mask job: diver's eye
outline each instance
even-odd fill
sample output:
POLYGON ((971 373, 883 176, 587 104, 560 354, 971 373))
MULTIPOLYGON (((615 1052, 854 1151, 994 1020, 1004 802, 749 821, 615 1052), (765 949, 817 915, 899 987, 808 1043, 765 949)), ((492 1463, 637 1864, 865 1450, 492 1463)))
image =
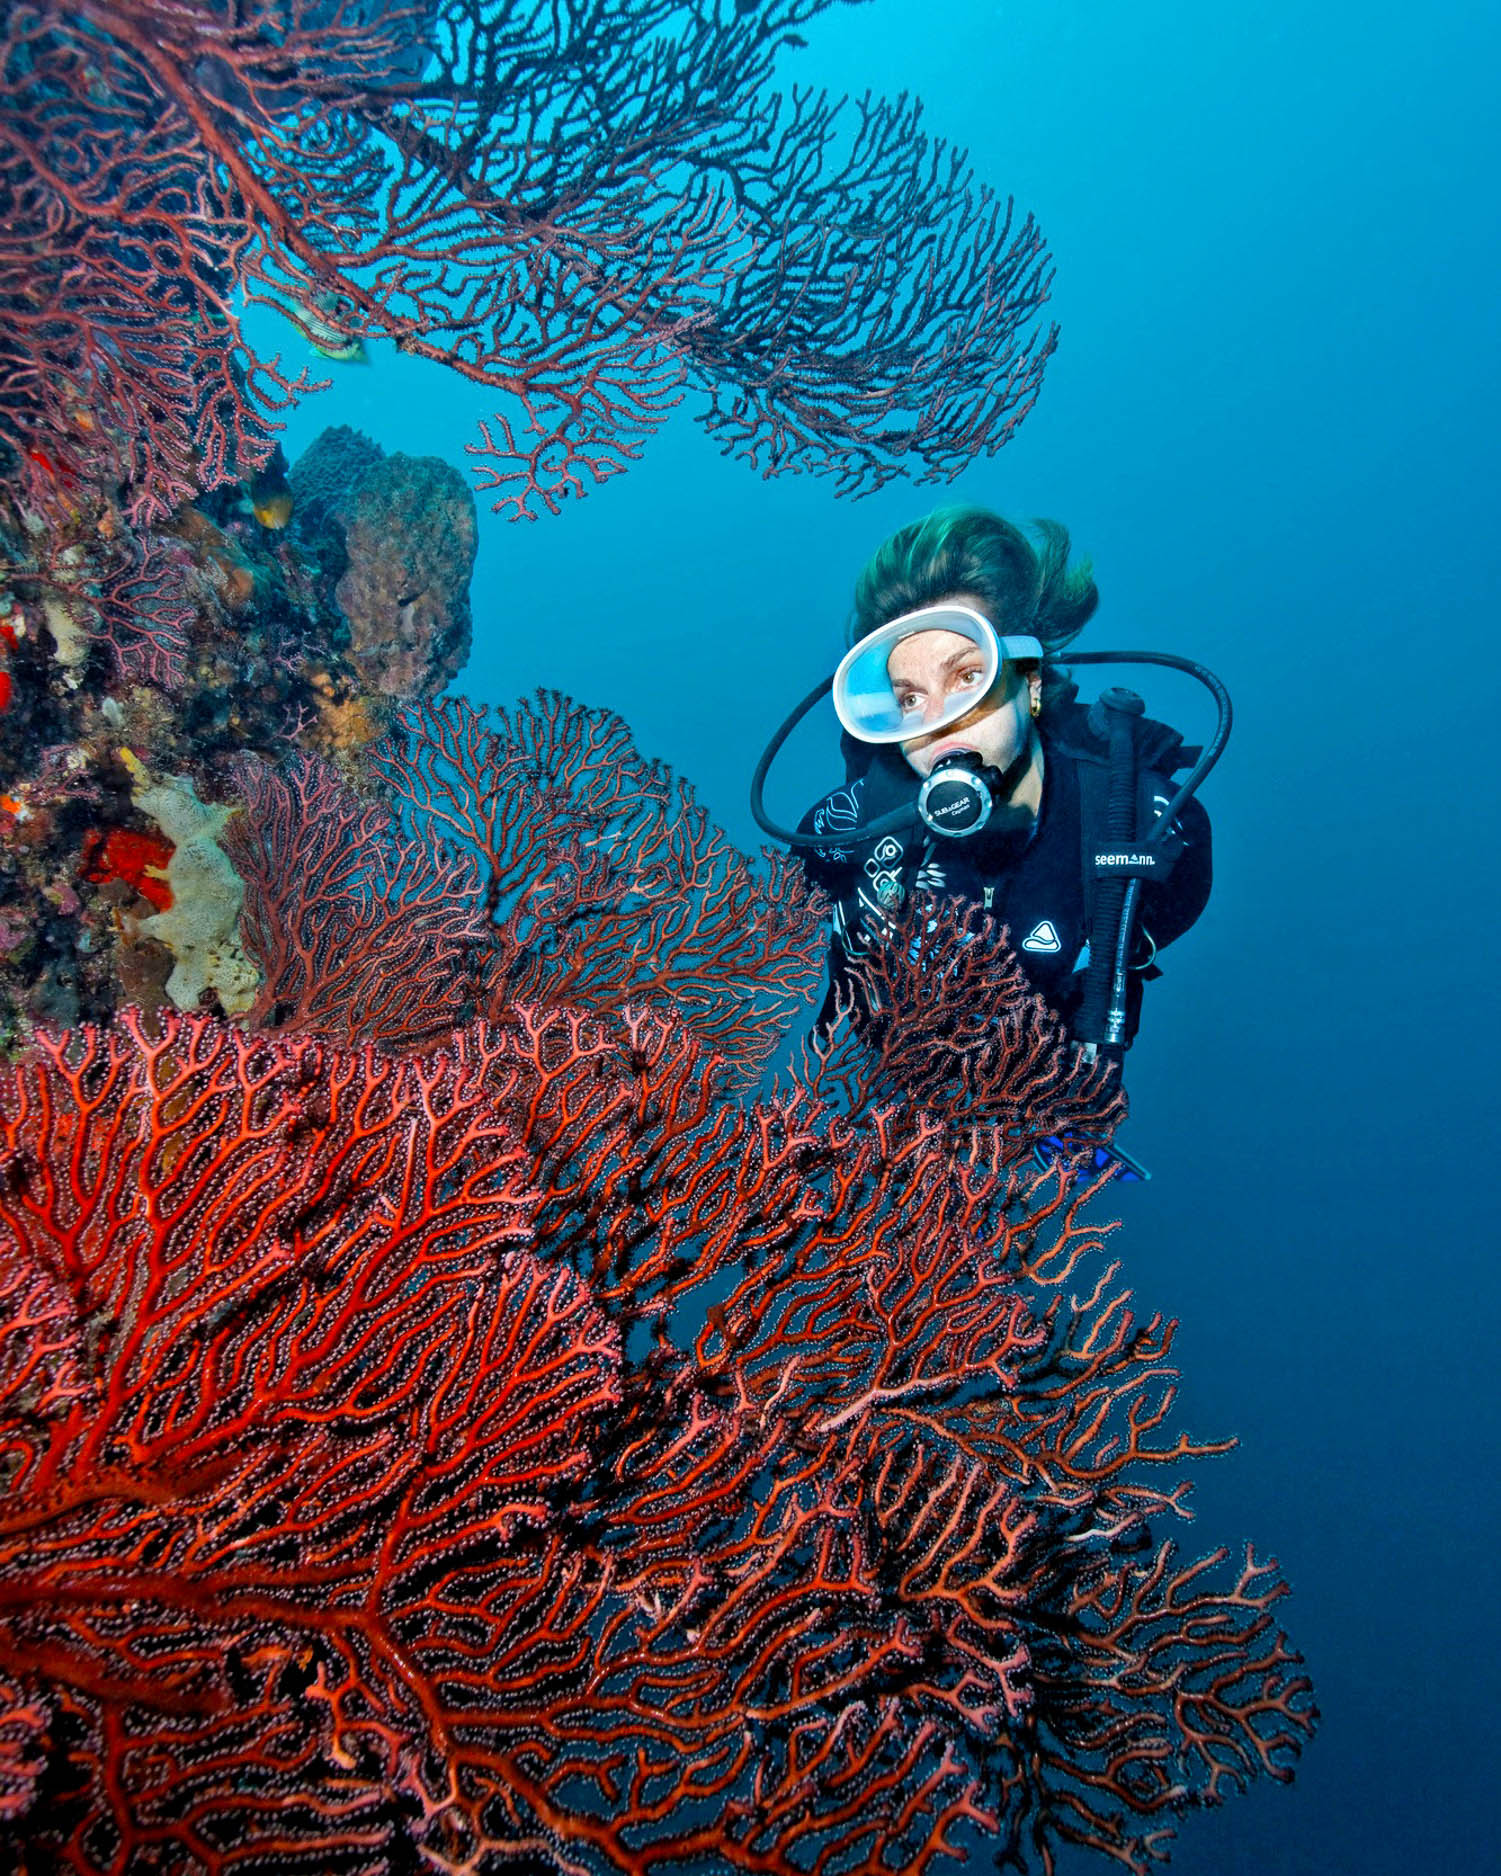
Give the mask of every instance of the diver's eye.
POLYGON ((911 715, 921 708, 921 699, 917 694, 909 691, 898 694, 896 701, 901 712, 905 715, 911 715))
POLYGON ((956 677, 956 688, 973 689, 980 681, 983 674, 981 667, 973 666, 961 670, 956 677))

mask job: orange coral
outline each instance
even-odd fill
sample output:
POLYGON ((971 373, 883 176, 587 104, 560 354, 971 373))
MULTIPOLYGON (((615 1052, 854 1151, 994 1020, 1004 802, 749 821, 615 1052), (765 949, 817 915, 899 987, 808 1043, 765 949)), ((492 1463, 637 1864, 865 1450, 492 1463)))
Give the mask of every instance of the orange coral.
POLYGON ((163 875, 174 850, 172 843, 151 834, 123 828, 113 828, 103 832, 93 830, 85 839, 82 869, 83 877, 97 884, 113 878, 123 880, 161 912, 172 906, 172 892, 163 875))

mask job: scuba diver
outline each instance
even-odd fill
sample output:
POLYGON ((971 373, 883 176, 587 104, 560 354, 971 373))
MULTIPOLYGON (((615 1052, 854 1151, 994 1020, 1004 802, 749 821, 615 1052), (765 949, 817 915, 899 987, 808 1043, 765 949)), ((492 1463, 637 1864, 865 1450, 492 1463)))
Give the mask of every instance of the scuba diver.
POLYGON ((1055 522, 1035 522, 1037 546, 1013 523, 980 508, 949 508, 902 528, 881 547, 858 579, 848 650, 833 675, 804 700, 771 741, 752 783, 752 809, 764 830, 802 855, 808 876, 834 899, 828 992, 817 1023, 828 1028, 860 958, 912 898, 972 903, 1006 928, 1022 971, 1086 1055, 1122 1058, 1138 1029, 1144 983, 1160 974, 1156 957, 1198 919, 1210 895, 1212 869, 1210 823, 1195 793, 1229 737, 1231 706, 1222 683, 1199 664, 1164 652, 1072 653, 1070 664, 1159 664, 1193 674, 1214 694, 1220 718, 1204 750, 1186 748, 1178 731, 1148 717, 1135 693, 1112 688, 1087 706, 1058 657, 1098 607, 1098 591, 1088 566, 1069 567, 1069 533, 1055 522), (842 727, 846 780, 814 805, 795 832, 770 821, 762 799, 766 772, 794 725, 830 691, 842 727))

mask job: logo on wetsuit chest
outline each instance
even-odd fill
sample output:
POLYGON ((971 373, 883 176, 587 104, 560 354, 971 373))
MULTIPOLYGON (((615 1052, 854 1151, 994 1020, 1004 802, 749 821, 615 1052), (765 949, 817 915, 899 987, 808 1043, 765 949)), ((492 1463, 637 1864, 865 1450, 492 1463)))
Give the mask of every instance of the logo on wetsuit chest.
MULTIPOLYGON (((904 853, 903 844, 888 835, 880 840, 864 863, 864 870, 871 883, 877 903, 883 911, 890 912, 900 907, 906 896, 899 872, 904 853)), ((860 896, 863 903, 869 904, 862 890, 860 896)))
POLYGON ((1053 923, 1047 919, 1041 919, 1022 942, 1022 948, 1032 953, 1055 954, 1061 950, 1061 940, 1053 923))

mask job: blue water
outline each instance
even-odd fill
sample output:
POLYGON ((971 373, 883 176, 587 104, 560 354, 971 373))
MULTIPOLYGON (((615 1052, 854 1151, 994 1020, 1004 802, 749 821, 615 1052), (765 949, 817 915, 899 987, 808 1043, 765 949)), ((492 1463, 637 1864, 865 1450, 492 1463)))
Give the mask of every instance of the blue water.
MULTIPOLYGON (((932 130, 969 145, 980 172, 1037 214, 1056 252, 1063 345, 1020 438, 951 491, 1016 516, 1057 515, 1095 560, 1104 603, 1086 644, 1153 644, 1203 658, 1232 685, 1239 717, 1230 753, 1209 785, 1219 880, 1209 914, 1168 960, 1131 1065, 1131 1144, 1158 1177, 1124 1193, 1129 1261, 1143 1305, 1182 1316, 1183 1415, 1194 1432, 1241 1434, 1239 1454, 1201 1470, 1199 1535, 1205 1547, 1250 1536, 1280 1558, 1297 1591, 1286 1618, 1316 1677, 1325 1723, 1291 1791, 1270 1789, 1183 1828, 1175 1872, 1473 1872, 1496 1868, 1497 1493, 1495 1144, 1498 567, 1499 13, 1479 5, 1265 4, 1242 17, 1178 0, 1111 8, 1081 0, 879 0, 816 22, 785 76, 856 90, 918 90, 932 130)), ((753 840, 745 782, 767 732, 837 656, 851 583, 867 552, 940 493, 898 486, 853 505, 807 477, 767 484, 718 457, 685 415, 650 445, 644 463, 554 520, 483 527, 468 694, 501 702, 543 682, 623 713, 644 749, 677 765, 741 842, 753 840)), ((294 419, 291 452, 328 421, 359 423, 385 446, 458 459, 486 403, 473 389, 380 349, 294 419)), ((810 735, 777 774, 776 803, 792 813, 837 776, 832 747, 810 735)), ((1145 678, 1153 711, 1197 725, 1195 696, 1145 678)))

